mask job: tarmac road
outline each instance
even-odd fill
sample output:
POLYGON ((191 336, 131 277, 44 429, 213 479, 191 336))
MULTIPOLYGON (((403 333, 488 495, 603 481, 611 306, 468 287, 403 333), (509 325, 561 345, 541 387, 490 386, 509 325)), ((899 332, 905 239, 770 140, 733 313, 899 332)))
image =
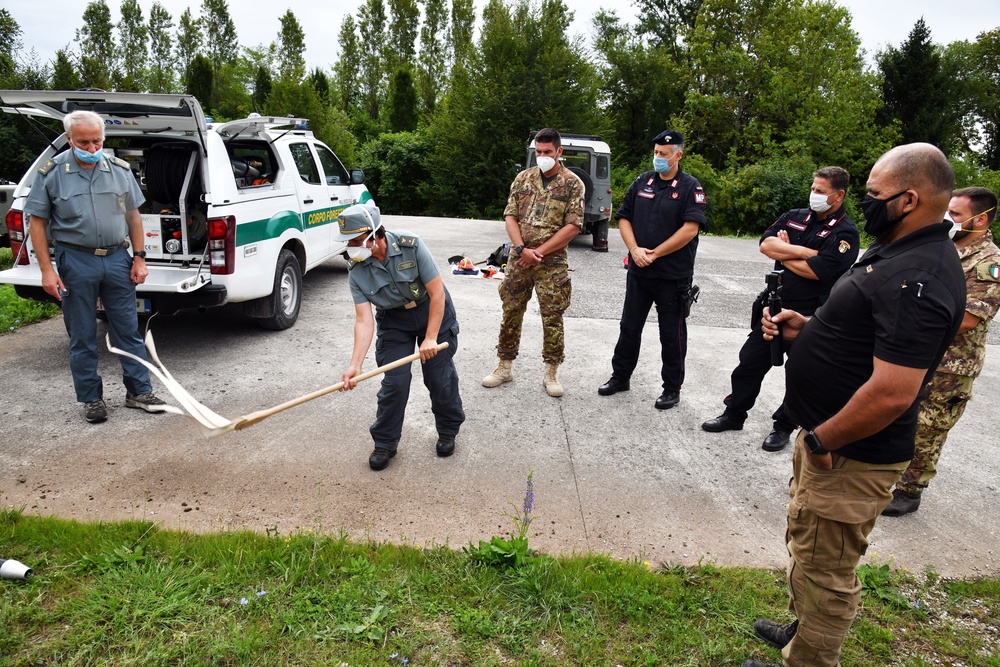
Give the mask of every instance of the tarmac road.
MULTIPOLYGON (((784 568, 787 558, 783 542, 791 452, 766 453, 759 448, 783 392, 783 371, 770 373, 744 431, 709 435, 699 423, 719 414, 748 324, 750 302, 770 267, 753 240, 701 238, 695 279, 703 291, 690 319, 687 378, 679 407, 661 412, 652 407, 660 392, 658 342, 653 314, 646 329, 643 354, 629 393, 600 398, 595 389, 608 378, 624 290, 623 243, 612 229, 609 254, 592 253, 588 236, 571 244, 574 297, 566 318, 567 361, 559 371, 567 395, 552 400, 543 391, 540 320, 534 299, 526 316, 520 358, 514 363, 515 382, 488 391, 478 383, 494 366, 500 307, 496 281, 444 272, 462 327, 457 358, 467 418, 454 457, 439 460, 434 453, 435 431, 428 399, 417 370, 399 453, 387 470, 375 474, 367 465, 378 380, 298 406, 242 431, 208 440, 193 422, 175 415, 150 415, 126 408, 117 361, 105 352, 101 367, 112 414, 104 425, 87 425, 74 398, 67 362, 68 341, 60 317, 0 337, 0 370, 4 393, 0 409, 0 500, 4 506, 83 520, 145 518, 166 527, 192 531, 255 529, 344 531, 356 538, 422 545, 446 543, 455 548, 511 530, 509 515, 520 512, 528 473, 534 471, 535 498, 531 545, 549 553, 596 551, 624 559, 784 568)), ((267 332, 229 309, 154 319, 151 324, 160 358, 176 378, 203 403, 231 419, 336 383, 350 357, 353 321, 345 264, 338 258, 306 275, 301 320, 287 332, 267 332)), ((948 442, 940 471, 917 514, 877 522, 868 555, 916 571, 929 565, 944 576, 1000 573, 1000 474, 991 409, 1000 390, 1000 351, 993 331, 986 367, 976 386, 976 396, 948 442)), ((506 239, 502 222, 385 216, 388 228, 421 234, 443 269, 448 256, 462 254, 481 261, 506 239)), ((370 351, 365 370, 376 366, 370 351)))

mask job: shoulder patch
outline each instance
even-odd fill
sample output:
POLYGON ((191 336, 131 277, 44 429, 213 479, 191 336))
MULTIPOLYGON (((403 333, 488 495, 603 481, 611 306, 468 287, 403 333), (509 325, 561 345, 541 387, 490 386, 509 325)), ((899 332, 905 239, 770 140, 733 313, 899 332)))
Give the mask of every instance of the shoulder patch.
POLYGON ((52 160, 48 160, 43 166, 38 169, 39 173, 46 175, 54 167, 56 163, 52 160))
POLYGON ((124 159, 117 157, 113 157, 110 161, 114 164, 122 168, 129 169, 131 168, 129 163, 124 159))
POLYGON ((415 237, 404 236, 400 236, 398 241, 398 245, 404 247, 417 247, 418 243, 418 239, 415 237))
POLYGON ((1000 264, 995 262, 991 263, 984 263, 977 265, 977 279, 984 281, 995 282, 1000 282, 1000 264))

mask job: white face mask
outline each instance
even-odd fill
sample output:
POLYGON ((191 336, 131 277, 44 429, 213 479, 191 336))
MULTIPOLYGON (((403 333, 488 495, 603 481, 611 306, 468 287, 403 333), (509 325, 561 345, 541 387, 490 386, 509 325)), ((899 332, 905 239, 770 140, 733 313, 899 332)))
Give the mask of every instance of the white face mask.
POLYGON ((546 156, 537 156, 537 164, 542 173, 547 173, 553 169, 556 165, 556 161, 554 158, 546 156))
POLYGON ((810 193, 809 202, 812 210, 818 213, 824 213, 833 207, 828 202, 829 195, 817 193, 810 193))
POLYGON ((347 246, 344 251, 347 260, 359 263, 364 261, 372 256, 372 249, 367 246, 368 241, 375 239, 375 232, 373 231, 365 238, 361 246, 347 246))
POLYGON ((349 261, 353 261, 359 263, 364 261, 372 256, 372 249, 363 246, 361 247, 349 247, 345 249, 345 252, 349 261))
POLYGON ((949 239, 955 240, 957 234, 963 231, 963 224, 960 222, 954 220, 950 213, 946 213, 944 217, 944 222, 950 222, 952 226, 949 232, 949 239))

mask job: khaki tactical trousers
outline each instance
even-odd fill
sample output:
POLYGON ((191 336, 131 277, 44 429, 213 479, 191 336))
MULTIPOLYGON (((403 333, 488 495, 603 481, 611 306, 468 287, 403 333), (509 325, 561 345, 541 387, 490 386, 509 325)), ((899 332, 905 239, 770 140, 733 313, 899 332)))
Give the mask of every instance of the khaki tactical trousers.
POLYGON ((841 646, 856 615, 861 594, 861 584, 856 574, 856 568, 868 545, 867 539, 880 513, 892 499, 891 489, 907 466, 908 461, 890 464, 868 464, 833 454, 833 470, 819 470, 807 460, 807 449, 803 441, 805 431, 801 430, 795 442, 793 461, 793 477, 790 483, 786 540, 790 558, 787 576, 790 593, 789 606, 800 622, 794 639, 782 650, 785 667, 839 667, 841 646))

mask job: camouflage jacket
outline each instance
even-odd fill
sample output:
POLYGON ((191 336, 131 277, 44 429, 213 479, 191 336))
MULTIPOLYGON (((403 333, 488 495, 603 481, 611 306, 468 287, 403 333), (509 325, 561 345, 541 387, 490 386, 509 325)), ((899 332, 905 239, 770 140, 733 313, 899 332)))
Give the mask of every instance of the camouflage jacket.
POLYGON ((979 318, 980 322, 971 330, 958 334, 946 352, 936 372, 977 377, 982 370, 985 358, 986 340, 990 322, 1000 308, 1000 249, 994 244, 992 234, 987 231, 981 237, 959 252, 967 282, 967 312, 979 318))
MULTIPOLYGON (((527 247, 534 248, 544 243, 568 223, 582 229, 584 220, 584 186, 581 180, 566 167, 562 167, 549 183, 547 189, 543 184, 539 168, 533 167, 519 173, 512 184, 504 216, 514 216, 518 221, 523 241, 527 247)), ((568 252, 564 248, 551 255, 552 259, 565 261, 568 252)))

